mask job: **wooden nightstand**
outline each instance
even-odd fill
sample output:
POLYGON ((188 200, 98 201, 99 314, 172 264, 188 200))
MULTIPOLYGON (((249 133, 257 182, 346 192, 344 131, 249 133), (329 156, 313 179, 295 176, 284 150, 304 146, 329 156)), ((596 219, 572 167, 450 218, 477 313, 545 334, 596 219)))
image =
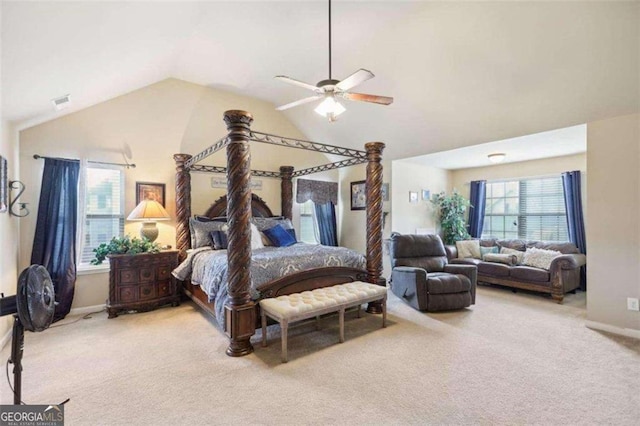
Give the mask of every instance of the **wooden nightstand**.
POLYGON ((109 318, 116 318, 119 312, 132 310, 141 311, 147 311, 169 303, 178 307, 180 298, 175 278, 171 275, 171 271, 178 266, 178 251, 173 250, 156 253, 150 253, 131 255, 109 255, 110 267, 109 298, 107 302, 107 309, 109 318))

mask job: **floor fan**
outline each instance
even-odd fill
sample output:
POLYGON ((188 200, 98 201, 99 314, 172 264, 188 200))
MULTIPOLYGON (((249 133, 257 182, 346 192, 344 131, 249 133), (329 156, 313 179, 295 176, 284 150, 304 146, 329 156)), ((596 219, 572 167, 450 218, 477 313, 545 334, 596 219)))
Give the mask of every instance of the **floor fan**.
POLYGON ((13 364, 14 386, 14 405, 21 405, 21 395, 22 359, 24 343, 24 330, 35 332, 41 332, 48 328, 53 319, 55 307, 55 293, 51 278, 45 267, 38 265, 32 265, 20 273, 18 281, 16 296, 0 297, 0 316, 14 314, 11 355, 9 362, 13 364))

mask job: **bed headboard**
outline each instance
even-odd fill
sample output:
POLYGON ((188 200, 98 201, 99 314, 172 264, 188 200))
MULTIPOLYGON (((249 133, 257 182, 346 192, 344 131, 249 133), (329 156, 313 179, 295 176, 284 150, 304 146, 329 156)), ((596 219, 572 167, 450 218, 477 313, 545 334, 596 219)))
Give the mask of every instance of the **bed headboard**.
MULTIPOLYGON (((272 212, 263 199, 252 193, 251 206, 253 217, 270 217, 274 216, 272 212)), ((207 210, 203 215, 211 218, 225 216, 227 215, 227 196, 225 195, 215 201, 207 210)))

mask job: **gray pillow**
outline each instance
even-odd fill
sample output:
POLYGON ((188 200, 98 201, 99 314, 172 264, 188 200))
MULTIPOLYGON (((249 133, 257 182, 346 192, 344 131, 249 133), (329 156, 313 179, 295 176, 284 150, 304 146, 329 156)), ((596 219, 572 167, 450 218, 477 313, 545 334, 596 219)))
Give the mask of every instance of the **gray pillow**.
POLYGON ((516 255, 510 254, 488 253, 483 256, 483 261, 489 262, 502 263, 511 266, 515 265, 517 261, 516 255))
POLYGON ((251 220, 261 232, 267 229, 271 229, 277 225, 281 225, 285 230, 294 228, 292 223, 289 219, 281 217, 267 217, 269 218, 261 217, 252 217, 251 220))
POLYGON ((226 222, 216 221, 206 222, 202 222, 194 218, 190 218, 189 222, 191 237, 191 248, 194 249, 207 246, 212 246, 211 233, 213 231, 220 231, 225 229, 229 226, 226 222))

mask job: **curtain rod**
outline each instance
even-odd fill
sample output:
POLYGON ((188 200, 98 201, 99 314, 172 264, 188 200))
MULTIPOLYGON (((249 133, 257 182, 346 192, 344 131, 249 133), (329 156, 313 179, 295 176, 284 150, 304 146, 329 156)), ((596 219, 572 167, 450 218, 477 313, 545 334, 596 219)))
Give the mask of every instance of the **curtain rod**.
MULTIPOLYGON (((105 162, 88 160, 87 162, 89 163, 96 164, 111 165, 120 166, 128 168, 136 168, 136 164, 122 163, 105 162)), ((72 159, 57 157, 51 157, 41 156, 37 154, 34 154, 33 157, 35 159, 46 159, 46 158, 59 160, 74 161, 80 161, 76 159, 72 159)))

